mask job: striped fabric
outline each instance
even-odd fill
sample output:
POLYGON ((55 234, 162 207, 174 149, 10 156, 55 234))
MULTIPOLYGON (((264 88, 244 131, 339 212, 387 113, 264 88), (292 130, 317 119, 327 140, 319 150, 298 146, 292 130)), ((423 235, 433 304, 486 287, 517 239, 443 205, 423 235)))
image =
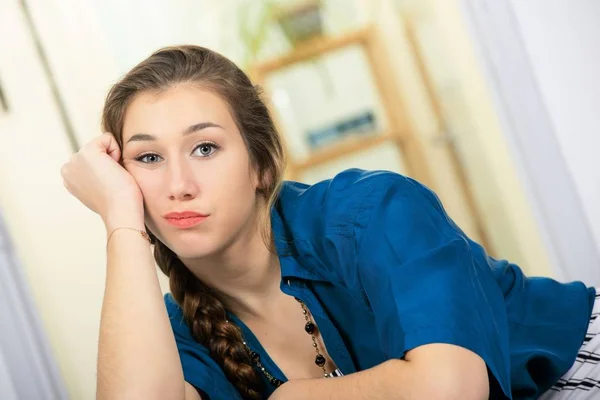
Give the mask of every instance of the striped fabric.
POLYGON ((600 399, 600 318, 596 318, 600 315, 600 288, 597 288, 596 300, 592 312, 587 333, 574 364, 568 372, 549 390, 538 399, 543 400, 585 400, 600 399))
POLYGON ((344 375, 339 368, 336 368, 335 370, 330 373, 329 373, 324 377, 329 378, 330 378, 342 376, 344 375))

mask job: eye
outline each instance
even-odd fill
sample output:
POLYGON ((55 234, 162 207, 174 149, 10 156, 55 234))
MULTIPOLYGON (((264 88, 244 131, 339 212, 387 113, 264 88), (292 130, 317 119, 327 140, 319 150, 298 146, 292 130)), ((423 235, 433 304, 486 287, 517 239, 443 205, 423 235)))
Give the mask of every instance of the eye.
POLYGON ((163 159, 159 155, 152 153, 146 153, 136 157, 136 160, 140 162, 150 164, 159 162, 163 159))
POLYGON ((219 147, 215 144, 206 142, 208 143, 202 143, 195 148, 194 150, 194 154, 203 157, 209 157, 217 151, 219 147))

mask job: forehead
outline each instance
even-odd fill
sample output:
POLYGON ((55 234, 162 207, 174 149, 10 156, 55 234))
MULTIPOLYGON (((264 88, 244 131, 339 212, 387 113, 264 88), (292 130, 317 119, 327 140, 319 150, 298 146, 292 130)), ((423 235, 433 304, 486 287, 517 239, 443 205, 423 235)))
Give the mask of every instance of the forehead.
POLYGON ((236 128, 227 103, 218 95, 210 90, 189 84, 183 84, 161 91, 145 91, 137 94, 127 108, 124 119, 123 134, 123 141, 125 142, 136 133, 146 133, 158 136, 169 133, 182 131, 192 125, 203 122, 211 122, 222 126, 227 130, 236 128))

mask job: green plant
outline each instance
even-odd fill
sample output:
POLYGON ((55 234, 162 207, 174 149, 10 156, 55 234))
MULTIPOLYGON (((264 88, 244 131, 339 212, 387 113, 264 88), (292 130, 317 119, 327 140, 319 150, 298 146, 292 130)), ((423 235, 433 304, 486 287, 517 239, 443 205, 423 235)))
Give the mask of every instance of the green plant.
POLYGON ((255 1, 257 0, 248 0, 241 4, 238 15, 240 40, 244 43, 245 53, 242 67, 246 68, 256 61, 259 54, 265 44, 277 6, 275 1, 271 0, 255 1), (255 9, 259 7, 257 18, 252 18, 252 9, 255 9))
MULTIPOLYGON (((267 42, 270 30, 276 21, 276 17, 281 8, 281 2, 276 0, 245 0, 241 5, 238 13, 239 29, 240 38, 245 48, 244 57, 242 63, 242 68, 247 69, 254 63, 258 61, 259 55, 263 49, 267 42), (253 11, 258 13, 253 15, 253 11)), ((318 56, 306 61, 312 65, 320 76, 325 87, 325 92, 332 96, 334 90, 330 75, 323 62, 318 56)), ((287 41, 290 48, 294 48, 296 42, 289 32, 282 29, 283 35, 287 41)))

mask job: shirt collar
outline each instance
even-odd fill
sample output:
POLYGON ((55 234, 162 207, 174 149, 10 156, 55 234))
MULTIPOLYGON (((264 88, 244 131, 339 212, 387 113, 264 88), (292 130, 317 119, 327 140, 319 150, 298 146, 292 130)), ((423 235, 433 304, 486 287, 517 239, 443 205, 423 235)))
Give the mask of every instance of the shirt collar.
POLYGON ((291 231, 289 226, 282 220, 281 215, 278 209, 280 205, 278 201, 271 210, 271 226, 276 250, 279 257, 281 270, 282 280, 286 281, 289 279, 298 279, 316 281, 330 281, 326 277, 311 270, 300 263, 298 255, 297 246, 302 239, 295 238, 291 231))

